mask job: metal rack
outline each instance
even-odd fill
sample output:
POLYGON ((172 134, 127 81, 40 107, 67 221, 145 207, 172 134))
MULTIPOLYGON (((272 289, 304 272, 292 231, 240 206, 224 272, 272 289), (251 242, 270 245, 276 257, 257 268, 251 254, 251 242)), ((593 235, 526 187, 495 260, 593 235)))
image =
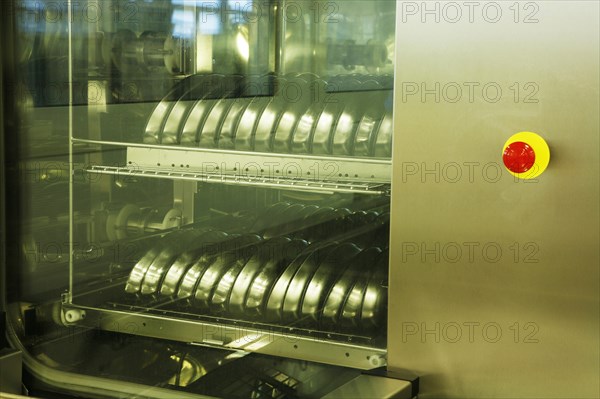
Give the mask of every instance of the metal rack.
POLYGON ((114 304, 113 308, 102 308, 80 305, 64 304, 64 310, 81 318, 77 321, 77 325, 105 330, 180 341, 196 345, 225 349, 231 349, 243 352, 253 352, 277 356, 292 356, 296 358, 330 364, 342 364, 360 369, 370 369, 386 365, 386 350, 352 341, 354 336, 346 335, 346 343, 334 340, 336 334, 325 334, 292 327, 280 327, 272 325, 262 325, 243 322, 225 323, 223 318, 214 318, 210 321, 207 316, 196 315, 195 319, 167 310, 132 307, 114 304))
POLYGON ((113 175, 128 177, 132 176, 212 183, 267 187, 319 192, 356 193, 372 195, 389 195, 391 168, 391 160, 381 159, 326 157, 306 155, 263 153, 194 148, 172 148, 156 145, 142 145, 74 139, 73 142, 83 142, 93 144, 126 146, 127 156, 127 165, 114 166, 106 165, 89 165, 85 167, 85 173, 113 175))

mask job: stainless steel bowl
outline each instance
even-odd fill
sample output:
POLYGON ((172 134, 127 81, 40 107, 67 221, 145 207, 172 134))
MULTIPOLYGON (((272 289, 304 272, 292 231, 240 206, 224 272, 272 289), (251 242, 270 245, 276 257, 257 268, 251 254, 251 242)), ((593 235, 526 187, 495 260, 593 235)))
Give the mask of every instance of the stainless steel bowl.
POLYGON ((291 147, 293 153, 297 153, 306 154, 311 153, 312 135, 313 137, 314 130, 323 108, 323 104, 319 103, 314 103, 309 108, 300 118, 297 124, 293 134, 291 147))
POLYGON ((364 279, 359 279, 355 281, 343 306, 341 316, 340 314, 339 322, 342 326, 354 328, 358 326, 362 302, 367 283, 364 279))
POLYGON ((141 287, 142 282, 147 271, 153 261, 158 255, 162 249, 160 246, 155 246, 157 247, 150 248, 135 265, 131 271, 127 282, 125 288, 125 292, 132 294, 135 294, 139 292, 141 287))
POLYGON ((221 278, 237 260, 237 256, 235 252, 226 252, 216 257, 214 261, 205 271, 200 278, 195 290, 193 304, 201 308, 208 308, 214 291, 221 278))
POLYGON ((205 148, 213 148, 217 146, 217 141, 219 138, 221 125, 234 101, 226 98, 218 100, 212 108, 205 120, 198 135, 199 146, 205 148))
POLYGON ((383 109, 379 110, 367 111, 362 118, 358 127, 355 138, 354 151, 354 155, 357 156, 366 157, 371 155, 373 145, 373 141, 375 138, 375 134, 383 118, 383 109))
POLYGON ((270 98, 266 97, 254 97, 244 111, 240 119, 235 138, 235 150, 251 151, 254 150, 254 138, 256 125, 268 103, 269 105, 270 98))
POLYGON ((358 119, 360 118, 355 110, 348 111, 344 111, 339 117, 334 133, 333 131, 332 148, 332 154, 337 155, 348 156, 353 154, 354 149, 355 133, 359 123, 358 119))
POLYGON ((391 157, 392 142, 393 134, 393 121, 391 112, 387 112, 377 130, 376 138, 374 141, 374 146, 373 155, 376 157, 387 158, 391 157))
POLYGON ((150 294, 155 292, 162 274, 165 276, 160 286, 160 295, 171 295, 176 292, 176 286, 186 270, 194 261, 196 257, 193 254, 193 252, 186 252, 176 257, 169 267, 166 263, 158 267, 156 260, 149 269, 145 277, 142 288, 142 294, 150 294), (176 272, 179 278, 175 279, 172 277, 176 272))
POLYGON ((184 299, 192 297, 196 289, 198 282, 205 272, 215 259, 213 258, 212 260, 198 259, 190 268, 186 270, 180 283, 177 292, 177 298, 184 299))
POLYGON ((161 144, 178 144, 180 137, 180 133, 183 126, 183 121, 185 121, 189 112, 193 107, 194 101, 180 99, 180 100, 175 103, 170 111, 162 129, 161 137, 160 138, 161 144))
POLYGON ((338 246, 332 251, 328 255, 320 264, 307 286, 305 294, 302 301, 302 308, 301 313, 303 317, 307 317, 315 321, 319 320, 323 305, 328 294, 337 277, 346 269, 356 255, 362 250, 352 243, 343 243, 338 246))
POLYGON ((200 132, 204 123, 210 112, 217 102, 219 100, 210 100, 200 99, 195 102, 183 127, 180 139, 180 144, 186 146, 197 146, 199 139, 200 132))
POLYGON ((360 313, 360 323, 363 328, 378 328, 382 323, 384 314, 387 307, 387 287, 388 265, 388 254, 386 250, 379 258, 378 262, 372 275, 366 287, 360 313))
POLYGON ((235 281, 237 280, 246 263, 247 259, 243 258, 239 258, 230 265, 228 269, 221 277, 216 285, 210 300, 210 306, 212 311, 217 312, 222 312, 227 310, 229 301, 235 281))
MULTIPOLYGON (((192 75, 179 82, 161 101, 153 111, 146 125, 143 141, 148 144, 170 143, 176 143, 178 138, 182 122, 194 103, 196 99, 189 98, 189 94, 193 92, 200 86, 206 83, 206 77, 201 75, 192 75), (167 135, 163 135, 166 128, 167 135)), ((214 79, 223 77, 215 75, 214 79)))
MULTIPOLYGON (((168 270, 161 285, 160 294, 166 296, 175 295, 182 278, 188 269, 197 261, 201 260, 207 264, 207 259, 201 257, 206 254, 209 245, 224 241, 228 236, 226 233, 218 231, 209 231, 199 237, 198 242, 194 243, 192 248, 179 255, 168 270)), ((191 295, 193 290, 186 295, 191 295)))
POLYGON ((238 98, 229 100, 233 103, 223 121, 220 131, 218 142, 218 147, 224 149, 234 149, 236 132, 241 116, 250 102, 250 98, 238 98))
POLYGON ((254 150, 258 152, 271 152, 273 149, 273 138, 284 108, 284 104, 273 99, 267 106, 263 112, 257 124, 254 139, 254 150))
POLYGON ((306 291, 308 284, 322 261, 336 248, 337 243, 330 243, 316 248, 309 256, 305 258, 292 277, 289 281, 285 295, 282 308, 282 317, 284 321, 296 321, 299 319, 302 305, 302 300, 306 291))
MULTIPOLYGON (((290 241, 282 246, 281 251, 274 251, 267 259, 261 270, 253 280, 248 290, 245 306, 245 313, 250 316, 259 316, 264 314, 264 306, 268 298, 268 296, 276 280, 280 275, 283 268, 289 264, 306 249, 308 244, 305 240, 296 239, 290 241)), ((289 240, 285 237, 284 240, 289 240)))
POLYGON ((361 277, 356 279, 342 307, 342 312, 339 318, 339 324, 345 328, 353 330, 361 326, 361 317, 366 290, 369 282, 376 268, 380 267, 381 258, 388 255, 383 250, 380 254, 375 256, 372 260, 368 261, 365 267, 365 272, 361 277))
POLYGON ((154 109, 146 125, 146 126, 143 138, 143 142, 147 144, 159 144, 161 141, 161 135, 164 124, 170 112, 176 101, 173 97, 177 91, 177 89, 173 89, 154 109))
POLYGON ((277 279, 269 295, 265 308, 265 321, 280 321, 282 317, 282 309, 288 287, 290 283, 297 271, 308 257, 312 255, 315 250, 320 247, 317 245, 313 245, 308 247, 301 253, 287 266, 283 272, 277 279))
POLYGON ((180 231, 176 231, 168 235, 163 239, 164 247, 152 262, 148 268, 143 280, 140 292, 144 295, 155 294, 158 290, 161 281, 168 269, 179 255, 195 241, 207 231, 191 230, 180 231))
POLYGON ((155 239, 155 243, 133 267, 128 278, 125 288, 125 292, 134 294, 139 293, 148 270, 164 248, 167 243, 171 241, 171 237, 176 236, 181 234, 181 231, 178 231, 167 233, 159 239, 155 239))
POLYGON ((332 132, 338 119, 342 109, 342 106, 336 102, 327 103, 320 115, 314 130, 311 146, 312 152, 314 154, 331 154, 331 146, 332 132))
POLYGON ((337 324, 343 310, 343 306, 346 301, 357 278, 363 278, 367 273, 369 264, 379 257, 382 251, 376 247, 372 247, 364 250, 352 260, 347 268, 333 286, 328 295, 324 303, 321 319, 322 324, 331 325, 337 324))
POLYGON ((286 209, 291 205, 287 202, 278 202, 268 207, 257 219, 253 225, 250 230, 257 233, 261 233, 265 230, 273 226, 279 218, 279 215, 286 209))
POLYGON ((222 311, 226 309, 233 285, 239 273, 250 258, 257 252, 257 245, 249 245, 243 242, 242 245, 234 250, 225 252, 218 256, 215 261, 205 272, 196 288, 194 303, 200 307, 205 307, 209 306, 216 311, 222 311))
POLYGON ((269 239, 281 235, 284 230, 286 224, 295 219, 299 213, 306 207, 302 204, 292 204, 279 214, 278 218, 274 221, 278 224, 266 230, 263 235, 265 239, 269 239))
POLYGON ((245 300, 251 283, 259 272, 263 267, 269 254, 264 249, 273 244, 269 241, 264 243, 262 247, 253 255, 243 267, 233 285, 229 299, 228 308, 231 313, 236 314, 243 314, 245 300))

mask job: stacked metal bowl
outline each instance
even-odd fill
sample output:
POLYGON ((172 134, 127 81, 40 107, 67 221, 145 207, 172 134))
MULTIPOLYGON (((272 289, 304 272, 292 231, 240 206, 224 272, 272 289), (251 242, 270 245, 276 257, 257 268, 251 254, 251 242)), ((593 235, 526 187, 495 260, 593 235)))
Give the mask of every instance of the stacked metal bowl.
POLYGON ((389 158, 391 154, 392 129, 391 96, 391 78, 387 76, 357 75, 334 77, 326 81, 312 74, 294 74, 282 76, 230 76, 210 74, 189 76, 174 87, 155 108, 147 123, 143 138, 143 143, 264 152, 389 158))
POLYGON ((387 290, 389 214, 372 211, 355 211, 281 202, 265 210, 265 217, 259 217, 247 233, 233 234, 207 229, 180 229, 167 234, 153 245, 137 262, 129 274, 124 292, 136 295, 139 300, 154 300, 168 298, 196 313, 310 328, 327 328, 369 329, 381 325, 387 304, 387 290))

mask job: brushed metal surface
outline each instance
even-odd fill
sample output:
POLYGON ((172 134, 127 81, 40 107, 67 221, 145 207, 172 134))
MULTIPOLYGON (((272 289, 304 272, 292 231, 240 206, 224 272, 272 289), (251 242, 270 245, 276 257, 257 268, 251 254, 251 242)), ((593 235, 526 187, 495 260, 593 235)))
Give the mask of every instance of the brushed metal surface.
MULTIPOLYGON (((503 9, 503 17, 496 23, 487 22, 476 13, 476 24, 464 17, 459 23, 427 21, 398 12, 393 169, 388 357, 389 369, 410 369, 422 376, 419 398, 600 398, 599 303, 599 119, 599 3, 595 1, 542 1, 533 3, 514 3, 520 12, 517 24, 512 2, 482 3, 503 9), (552 153, 549 168, 533 182, 515 180, 503 169, 501 155, 506 138, 519 131, 535 131, 548 141, 552 153), (455 81, 463 88, 462 97, 453 103, 456 94, 443 93, 444 85, 455 81), (497 102, 494 87, 501 87, 503 94, 497 102), (476 84, 471 102, 467 85, 476 84), (419 94, 408 96, 409 90, 419 86, 419 94), (439 102, 436 102, 436 81, 440 83, 439 102), (422 97, 422 82, 431 93, 422 97), (462 174, 450 174, 450 166, 462 174), (489 94, 481 91, 488 84, 489 94)), ((398 2, 399 11, 410 2, 398 2)))
POLYGON ((118 311, 110 309, 103 309, 85 308, 87 316, 81 323, 81 325, 112 331, 119 327, 117 321, 123 322, 123 318, 136 325, 146 325, 146 328, 136 331, 138 335, 155 337, 184 342, 190 342, 190 337, 197 343, 216 341, 225 342, 225 348, 238 349, 242 350, 247 349, 257 342, 264 344, 252 350, 258 353, 338 365, 366 370, 378 367, 385 366, 385 349, 358 345, 354 343, 307 337, 289 332, 280 333, 270 330, 261 330, 254 327, 221 324, 176 318, 164 315, 156 315, 118 311), (378 360, 375 365, 373 359, 378 360))
POLYGON ((367 375, 363 374, 323 396, 323 399, 371 398, 384 399, 412 399, 410 382, 396 379, 367 375))

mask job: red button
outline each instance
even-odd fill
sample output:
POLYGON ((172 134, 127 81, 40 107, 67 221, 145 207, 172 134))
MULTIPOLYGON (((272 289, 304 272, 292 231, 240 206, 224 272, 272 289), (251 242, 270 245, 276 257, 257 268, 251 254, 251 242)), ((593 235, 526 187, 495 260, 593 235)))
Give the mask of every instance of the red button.
POLYGON ((506 167, 512 172, 517 174, 526 172, 532 168, 535 162, 535 153, 532 147, 523 142, 513 142, 506 147, 503 154, 503 161, 506 167))

